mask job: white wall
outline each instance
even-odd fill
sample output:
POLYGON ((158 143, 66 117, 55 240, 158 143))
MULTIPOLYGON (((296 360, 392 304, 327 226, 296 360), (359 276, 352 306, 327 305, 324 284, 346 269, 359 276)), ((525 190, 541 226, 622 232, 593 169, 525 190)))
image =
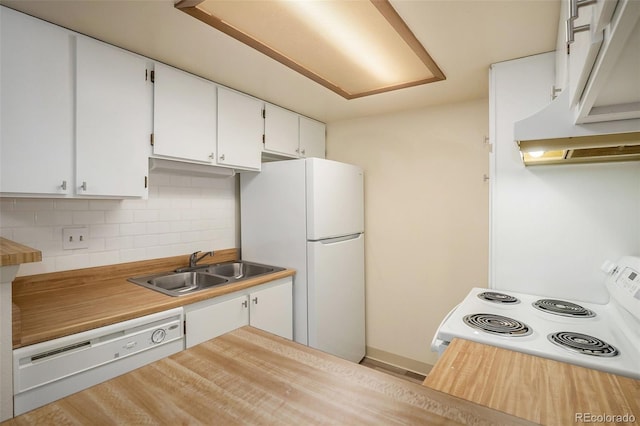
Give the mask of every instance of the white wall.
POLYGON ((471 102, 345 121, 328 123, 327 146, 328 158, 360 165, 365 172, 365 202, 366 326, 367 356, 417 371, 426 372, 427 364, 434 364, 437 356, 429 350, 430 341, 443 317, 475 286, 487 287, 488 265, 488 184, 482 178, 488 171, 488 150, 483 138, 488 135, 488 103, 486 99, 471 102))
POLYGON ((43 254, 43 261, 20 266, 19 275, 28 275, 180 255, 198 251, 239 247, 239 212, 237 190, 237 178, 192 177, 152 172, 150 176, 149 200, 107 200, 0 198, 0 235, 4 237, 41 250, 43 254), (90 240, 88 249, 62 250, 62 228, 88 225, 90 240))
POLYGON ((492 244, 491 283, 494 288, 605 304, 609 296, 603 284, 604 277, 599 268, 605 260, 616 260, 624 255, 640 255, 640 162, 541 166, 524 167, 514 141, 513 128, 514 122, 527 117, 547 105, 550 100, 550 89, 554 81, 554 52, 493 65, 492 70, 492 109, 492 138, 496 145, 494 162, 495 166, 492 194, 492 244))

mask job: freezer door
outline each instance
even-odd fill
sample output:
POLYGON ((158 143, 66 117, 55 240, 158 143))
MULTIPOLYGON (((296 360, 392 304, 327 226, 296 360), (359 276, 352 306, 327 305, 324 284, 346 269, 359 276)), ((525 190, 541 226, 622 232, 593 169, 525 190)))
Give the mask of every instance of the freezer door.
POLYGON ((307 159, 306 173, 307 193, 307 239, 312 241, 364 232, 364 203, 363 172, 361 168, 353 165, 317 158, 307 159))
POLYGON ((364 234, 358 234, 353 236, 307 243, 308 251, 308 306, 309 346, 357 363, 365 356, 365 299, 364 266, 364 234))

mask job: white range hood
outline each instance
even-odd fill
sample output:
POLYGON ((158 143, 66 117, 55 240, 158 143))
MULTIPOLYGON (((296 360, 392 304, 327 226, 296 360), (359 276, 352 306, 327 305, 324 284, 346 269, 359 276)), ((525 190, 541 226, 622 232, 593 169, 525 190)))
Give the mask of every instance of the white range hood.
POLYGON ((575 118, 572 111, 569 107, 569 93, 565 90, 543 110, 514 124, 514 136, 522 154, 525 165, 617 161, 640 160, 640 119, 633 119, 581 124, 574 124, 575 118))

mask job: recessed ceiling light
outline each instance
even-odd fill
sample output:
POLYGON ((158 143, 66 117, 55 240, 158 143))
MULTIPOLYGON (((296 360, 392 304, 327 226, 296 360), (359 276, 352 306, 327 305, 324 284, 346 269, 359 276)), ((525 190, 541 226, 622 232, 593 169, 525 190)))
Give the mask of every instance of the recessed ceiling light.
POLYGON ((177 8, 267 55, 337 93, 347 99, 351 99, 442 80, 446 78, 431 57, 387 0, 234 0, 183 0, 175 4, 177 8))

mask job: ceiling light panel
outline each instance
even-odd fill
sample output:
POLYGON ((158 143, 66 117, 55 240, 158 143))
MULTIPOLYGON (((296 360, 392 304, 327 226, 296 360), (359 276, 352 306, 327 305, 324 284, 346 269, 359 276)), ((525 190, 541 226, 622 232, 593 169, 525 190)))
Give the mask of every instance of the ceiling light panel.
POLYGON ((237 0, 182 0, 176 7, 288 66, 346 98, 350 99, 436 81, 444 79, 444 75, 420 43, 388 2, 377 0, 328 1, 324 0, 265 0, 259 1, 237 0))

